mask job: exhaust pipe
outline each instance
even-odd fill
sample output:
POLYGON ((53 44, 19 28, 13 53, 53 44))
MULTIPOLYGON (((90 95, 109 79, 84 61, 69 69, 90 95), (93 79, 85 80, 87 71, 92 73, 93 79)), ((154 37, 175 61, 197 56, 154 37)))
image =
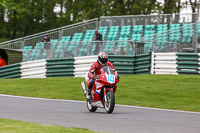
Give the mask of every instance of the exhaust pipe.
POLYGON ((86 87, 84 82, 81 82, 81 84, 83 91, 84 95, 86 95, 87 91, 86 92, 86 87))

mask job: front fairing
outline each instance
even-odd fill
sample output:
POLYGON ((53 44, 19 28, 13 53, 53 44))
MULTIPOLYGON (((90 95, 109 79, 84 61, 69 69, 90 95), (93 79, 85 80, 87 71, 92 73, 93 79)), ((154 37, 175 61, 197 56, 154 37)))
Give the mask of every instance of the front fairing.
POLYGON ((111 69, 112 68, 108 68, 108 70, 108 71, 112 71, 111 72, 106 72, 106 69, 101 69, 101 71, 100 75, 97 76, 100 76, 96 79, 95 84, 94 84, 91 92, 93 105, 95 107, 104 107, 104 97, 108 91, 113 91, 115 94, 117 87, 117 85, 116 84, 120 81, 118 81, 116 73, 114 71, 110 70, 109 69, 111 69))
POLYGON ((101 94, 100 93, 104 86, 105 87, 106 85, 106 88, 114 88, 115 91, 117 87, 116 85, 119 81, 118 82, 117 76, 113 75, 109 74, 111 75, 108 75, 106 74, 102 71, 99 79, 96 79, 95 86, 95 90, 97 94, 101 94), (112 78, 110 77, 114 78, 113 81, 110 81, 109 78, 112 78))
POLYGON ((112 74, 108 75, 106 74, 102 71, 99 79, 96 80, 96 82, 104 83, 106 85, 113 85, 118 83, 119 81, 117 78, 117 76, 112 74))

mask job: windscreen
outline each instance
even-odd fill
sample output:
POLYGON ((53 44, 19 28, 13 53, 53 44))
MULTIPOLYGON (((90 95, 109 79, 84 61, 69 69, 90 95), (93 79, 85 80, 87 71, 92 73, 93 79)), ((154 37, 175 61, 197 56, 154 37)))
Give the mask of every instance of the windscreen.
POLYGON ((114 71, 111 67, 107 66, 105 66, 100 69, 103 71, 104 71, 104 73, 108 75, 113 74, 114 76, 114 71))

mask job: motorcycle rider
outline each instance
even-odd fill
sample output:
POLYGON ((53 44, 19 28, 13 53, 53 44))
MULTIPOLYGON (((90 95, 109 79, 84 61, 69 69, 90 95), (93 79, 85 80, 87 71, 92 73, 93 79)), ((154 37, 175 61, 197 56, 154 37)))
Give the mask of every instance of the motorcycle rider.
MULTIPOLYGON (((95 84, 95 79, 99 78, 99 76, 101 73, 100 71, 102 67, 106 66, 110 66, 114 71, 117 76, 118 74, 116 70, 112 64, 112 63, 108 61, 108 56, 106 52, 101 52, 98 54, 98 58, 96 62, 91 65, 93 66, 91 66, 88 74, 88 78, 87 82, 88 86, 87 93, 87 99, 91 99, 91 92, 94 82, 95 84)), ((117 77, 118 79, 119 81, 119 76, 117 77)))

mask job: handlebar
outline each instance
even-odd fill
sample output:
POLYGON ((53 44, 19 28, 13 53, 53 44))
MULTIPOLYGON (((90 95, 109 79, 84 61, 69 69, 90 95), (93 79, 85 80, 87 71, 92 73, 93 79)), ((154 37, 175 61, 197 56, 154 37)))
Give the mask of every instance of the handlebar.
MULTIPOLYGON (((93 79, 95 79, 95 80, 100 78, 100 76, 99 75, 95 75, 94 74, 93 79)), ((115 75, 119 81, 120 78, 119 75, 115 75)))
POLYGON ((95 75, 94 74, 93 79, 99 79, 101 77, 99 75, 95 75))

